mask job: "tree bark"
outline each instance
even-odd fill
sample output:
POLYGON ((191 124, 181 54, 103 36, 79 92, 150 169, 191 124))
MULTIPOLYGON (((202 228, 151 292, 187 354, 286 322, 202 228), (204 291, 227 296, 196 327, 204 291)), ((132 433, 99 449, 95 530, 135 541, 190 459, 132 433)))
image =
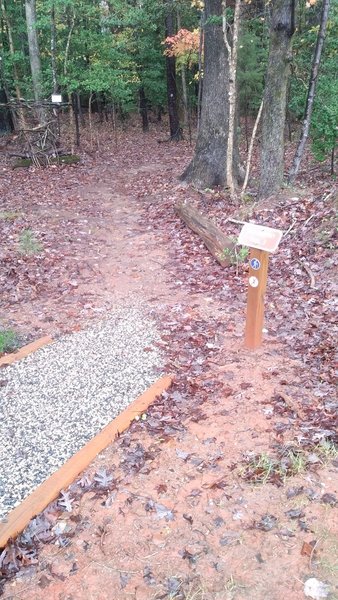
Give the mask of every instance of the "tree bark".
MULTIPOLYGON (((19 75, 17 67, 15 60, 15 49, 13 39, 11 24, 8 17, 4 0, 0 0, 0 6, 7 31, 9 50, 13 63, 14 85, 16 98, 19 104, 18 114, 19 116, 19 127, 24 128, 25 126, 25 120, 23 110, 20 104, 22 96, 21 91, 19 85, 19 75)), ((16 121, 16 117, 13 111, 14 120, 13 118, 13 122, 16 130, 18 125, 16 121)))
POLYGON ((330 0, 323 0, 319 31, 318 32, 317 41, 312 64, 304 117, 300 139, 297 148, 289 174, 288 181, 289 183, 293 183, 298 173, 300 165, 303 155, 310 128, 312 111, 315 97, 316 86, 321 58, 322 51, 325 38, 327 24, 330 4, 330 0))
POLYGON ((225 235, 218 226, 198 212, 194 207, 188 204, 184 204, 180 203, 175 206, 175 211, 191 230, 198 234, 201 238, 206 246, 217 261, 223 266, 227 266, 231 264, 231 259, 235 246, 234 241, 225 235))
POLYGON ((278 191, 282 187, 284 171, 284 133, 286 113, 287 84, 288 80, 292 38, 294 31, 294 8, 295 0, 272 0, 271 5, 270 43, 264 98, 262 133, 261 171, 259 195, 262 198, 267 197, 278 191))
POLYGON ((57 76, 56 57, 56 34, 55 11, 55 5, 53 1, 51 8, 51 19, 50 23, 51 29, 51 36, 50 40, 51 52, 51 61, 52 73, 53 89, 53 93, 58 93, 58 80, 57 76))
POLYGON ((197 134, 199 131, 200 124, 201 106, 202 101, 203 81, 203 57, 204 35, 204 23, 205 13, 203 8, 202 14, 201 12, 199 31, 200 36, 199 41, 198 64, 198 84, 197 107, 197 134))
POLYGON ((241 192, 242 197, 243 196, 245 192, 247 185, 249 177, 253 148, 257 130, 261 116, 261 115, 263 108, 263 100, 260 105, 258 113, 255 122, 249 146, 247 160, 245 176, 241 192))
POLYGON ((42 76, 40 56, 36 26, 36 7, 35 0, 25 0, 26 19, 28 40, 29 50, 30 64, 32 77, 34 98, 37 105, 37 113, 40 123, 46 122, 46 113, 41 105, 42 97, 42 76))
MULTIPOLYGON (((222 25, 222 0, 205 0, 204 67, 203 90, 200 123, 194 157, 192 161, 182 175, 182 179, 192 183, 199 188, 210 188, 216 186, 222 186, 226 184, 226 173, 227 145, 229 130, 229 105, 227 101, 229 93, 229 67, 226 48, 224 43, 222 25)), ((239 160, 237 138, 235 134, 234 143, 233 170, 235 181, 239 175, 239 160)))
POLYGON ((233 31, 233 36, 232 49, 231 47, 228 38, 226 14, 226 0, 223 0, 223 28, 224 42, 227 48, 229 67, 229 130, 227 144, 226 175, 227 185, 229 189, 231 197, 235 198, 235 186, 233 172, 233 159, 234 139, 236 119, 236 103, 237 95, 236 82, 237 68, 238 42, 240 19, 241 0, 235 0, 235 5, 233 31))
POLYGON ((68 61, 70 46, 71 38, 75 23, 75 13, 73 10, 72 17, 69 16, 69 12, 67 15, 69 28, 67 38, 65 53, 64 62, 64 67, 63 69, 65 77, 67 74, 68 65, 68 61))
POLYGON ((93 92, 90 92, 88 103, 88 116, 90 135, 90 144, 92 147, 92 104, 93 92))
POLYGON ((72 92, 71 97, 72 109, 74 117, 76 141, 76 145, 80 147, 80 133, 79 118, 78 105, 77 94, 76 92, 72 92))
MULTIPOLYGON (((182 133, 179 121, 177 97, 176 72, 176 60, 174 56, 166 56, 167 93, 168 110, 170 130, 170 139, 172 140, 179 141, 182 137, 182 133)), ((175 35, 174 26, 173 10, 171 6, 165 20, 166 34, 166 38, 175 35)))
POLYGON ((13 131, 15 128, 14 124, 15 122, 13 118, 13 113, 5 106, 1 106, 1 104, 7 104, 9 100, 8 96, 8 92, 7 88, 3 82, 1 71, 1 56, 0 59, 0 78, 1 82, 0 89, 0 132, 4 132, 13 131))
MULTIPOLYGON (((6 104, 10 103, 11 98, 4 70, 4 64, 2 52, 3 52, 3 36, 1 36, 0 57, 0 102, 6 104)), ((0 116, 0 122, 3 121, 3 131, 16 131, 19 127, 18 122, 17 115, 13 106, 8 107, 4 107, 2 114, 0 116)), ((0 126, 1 129, 1 123, 0 126)))
MULTIPOLYGON (((182 63, 180 71, 181 76, 182 94, 183 113, 184 121, 184 127, 190 131, 190 121, 188 107, 188 95, 187 91, 186 72, 186 67, 182 63)), ((177 7, 177 28, 179 32, 181 28, 181 23, 180 12, 177 7)))
POLYGON ((85 127, 85 119, 84 114, 82 108, 81 99, 81 95, 78 91, 76 94, 76 97, 77 111, 80 121, 82 127, 85 127))

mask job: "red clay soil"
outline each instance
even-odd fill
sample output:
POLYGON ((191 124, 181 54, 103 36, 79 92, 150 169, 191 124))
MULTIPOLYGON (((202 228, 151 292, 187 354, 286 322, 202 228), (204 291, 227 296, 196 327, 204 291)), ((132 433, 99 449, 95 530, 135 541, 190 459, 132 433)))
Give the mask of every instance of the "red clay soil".
POLYGON ((217 265, 203 245, 175 216, 173 203, 186 198, 217 219, 226 233, 238 234, 238 226, 225 220, 231 216, 243 217, 243 211, 220 193, 197 193, 177 181, 192 151, 188 144, 157 144, 164 131, 142 137, 137 131, 120 133, 117 149, 107 136, 98 152, 84 151, 81 166, 12 172, 5 164, 3 174, 7 188, 2 213, 16 212, 18 216, 2 220, 7 243, 2 271, 3 311, 7 323, 31 335, 55 335, 82 327, 91 319, 98 319, 117 304, 139 298, 159 324, 163 335, 160 344, 167 361, 166 371, 174 373, 175 383, 149 410, 96 459, 78 481, 31 524, 26 533, 0 555, 4 599, 93 600, 229 600, 302 600, 305 581, 312 577, 329 586, 323 597, 337 598, 337 454, 334 449, 335 419, 333 376, 333 311, 332 196, 324 175, 320 175, 317 196, 309 189, 280 197, 277 208, 273 201, 250 209, 254 220, 290 231, 271 263, 264 346, 254 353, 243 348, 247 266, 240 263, 224 269, 217 265), (21 229, 32 229, 43 247, 40 257, 19 254, 21 229), (314 283, 303 267, 304 254, 314 283), (321 216, 307 221, 316 207, 321 216))

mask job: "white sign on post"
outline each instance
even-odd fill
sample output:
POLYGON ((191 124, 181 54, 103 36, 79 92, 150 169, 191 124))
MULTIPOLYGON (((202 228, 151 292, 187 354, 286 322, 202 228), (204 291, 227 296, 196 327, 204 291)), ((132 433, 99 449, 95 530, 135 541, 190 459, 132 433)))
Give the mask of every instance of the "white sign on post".
POLYGON ((62 95, 60 94, 52 94, 51 98, 52 102, 52 103, 57 104, 61 104, 62 102, 62 95))
POLYGON ((250 223, 245 223, 240 233, 238 240, 239 244, 271 253, 277 250, 278 246, 283 234, 282 231, 272 228, 250 223))

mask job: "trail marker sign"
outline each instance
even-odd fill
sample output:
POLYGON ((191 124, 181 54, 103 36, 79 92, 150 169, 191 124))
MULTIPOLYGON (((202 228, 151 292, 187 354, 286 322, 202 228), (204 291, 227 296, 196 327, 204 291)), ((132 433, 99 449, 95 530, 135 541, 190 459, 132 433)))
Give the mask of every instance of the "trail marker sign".
POLYGON ((262 341, 262 334, 264 318, 264 297, 266 289, 268 268, 269 254, 277 249, 282 236, 283 232, 279 230, 255 224, 247 223, 243 226, 238 239, 238 244, 250 247, 249 272, 246 322, 245 337, 245 345, 252 350, 260 346, 262 341))
POLYGON ((245 223, 241 231, 238 240, 239 244, 271 253, 277 249, 283 233, 282 231, 268 227, 263 226, 250 223, 245 223))

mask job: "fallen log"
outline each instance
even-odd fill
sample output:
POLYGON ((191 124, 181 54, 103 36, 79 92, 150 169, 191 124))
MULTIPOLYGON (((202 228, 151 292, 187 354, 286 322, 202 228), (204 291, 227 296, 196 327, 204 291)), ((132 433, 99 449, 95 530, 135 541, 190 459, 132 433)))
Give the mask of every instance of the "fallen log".
POLYGON ((175 211, 190 229, 200 236, 206 246, 217 261, 223 266, 228 266, 234 262, 235 250, 236 243, 233 239, 225 235, 217 225, 205 217, 192 206, 190 204, 180 203, 175 205, 175 211))
MULTIPOLYGON (((64 149, 58 149, 40 150, 40 151, 36 153, 40 156, 43 155, 47 156, 51 156, 53 157, 62 155, 63 156, 70 155, 71 153, 64 149)), ((33 155, 29 152, 19 153, 17 153, 12 152, 7 155, 10 157, 25 159, 31 159, 33 155)))
POLYGON ((80 162, 80 157, 76 155, 68 154, 50 158, 40 156, 36 157, 36 163, 30 158, 25 158, 19 159, 14 163, 12 167, 13 169, 20 168, 27 168, 33 165, 36 166, 37 164, 42 167, 44 166, 66 164, 76 164, 80 162))

